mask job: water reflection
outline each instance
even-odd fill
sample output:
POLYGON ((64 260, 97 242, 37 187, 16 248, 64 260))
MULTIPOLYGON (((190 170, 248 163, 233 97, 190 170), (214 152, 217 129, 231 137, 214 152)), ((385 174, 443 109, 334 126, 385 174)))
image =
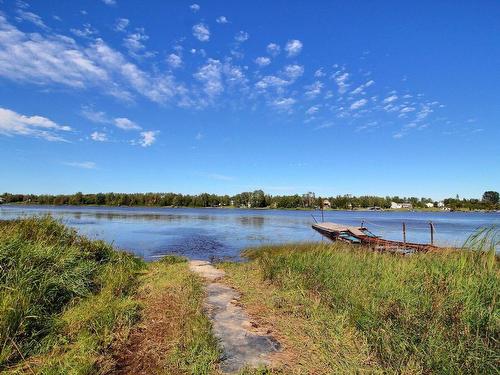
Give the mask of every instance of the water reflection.
MULTIPOLYGON (((313 220, 309 211, 266 211, 210 209, 121 208, 31 206, 27 207, 2 205, 0 209, 0 219, 9 219, 24 216, 50 214, 76 229, 83 234, 113 243, 116 247, 130 251, 148 260, 154 259, 165 254, 177 254, 199 259, 226 258, 237 259, 241 250, 246 247, 270 243, 280 243, 306 241, 317 241, 322 239, 310 226, 313 220)), ((429 242, 429 221, 433 222, 436 230, 435 239, 438 244, 461 245, 465 239, 479 227, 496 223, 500 225, 500 215, 496 213, 450 213, 331 211, 325 213, 325 220, 351 225, 360 225, 362 221, 375 233, 389 239, 401 240, 401 227, 403 220, 407 227, 407 240, 414 242, 429 242)), ((319 213, 315 213, 316 218, 320 217, 319 213)))

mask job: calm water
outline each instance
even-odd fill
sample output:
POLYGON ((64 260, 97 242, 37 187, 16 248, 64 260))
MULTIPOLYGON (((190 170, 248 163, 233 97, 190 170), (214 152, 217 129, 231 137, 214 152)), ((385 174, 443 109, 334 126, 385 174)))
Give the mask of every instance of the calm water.
MULTIPOLYGON (((147 208, 67 207, 39 206, 22 207, 2 205, 0 209, 0 219, 9 219, 25 216, 50 214, 76 229, 83 234, 113 243, 117 248, 129 250, 150 261, 163 254, 178 254, 199 259, 227 258, 238 259, 239 252, 246 247, 270 243, 282 243, 302 241, 321 241, 322 237, 310 228, 313 221, 312 214, 320 221, 321 212, 303 211, 254 210, 231 209, 147 208)), ((362 222, 375 233, 389 239, 400 240, 402 236, 401 231, 401 222, 407 222, 407 241, 418 242, 429 242, 430 238, 428 222, 432 221, 435 226, 435 243, 442 245, 460 246, 478 227, 500 223, 500 213, 416 212, 330 211, 325 213, 325 220, 350 225, 358 225, 362 222)))

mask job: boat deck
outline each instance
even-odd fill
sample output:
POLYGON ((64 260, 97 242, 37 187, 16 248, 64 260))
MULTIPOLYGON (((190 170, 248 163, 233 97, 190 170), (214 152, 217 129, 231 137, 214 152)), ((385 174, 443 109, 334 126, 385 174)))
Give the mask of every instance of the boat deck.
POLYGON ((327 238, 333 241, 338 241, 367 246, 378 251, 405 252, 425 252, 436 249, 438 248, 433 245, 390 240, 384 239, 371 233, 366 227, 361 227, 349 226, 328 222, 318 223, 312 225, 312 228, 327 238))

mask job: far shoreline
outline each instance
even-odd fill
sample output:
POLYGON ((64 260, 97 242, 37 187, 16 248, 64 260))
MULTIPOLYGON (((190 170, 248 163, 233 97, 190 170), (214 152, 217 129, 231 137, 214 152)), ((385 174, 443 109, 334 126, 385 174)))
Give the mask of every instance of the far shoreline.
MULTIPOLYGON (((92 208, 136 208, 141 209, 145 208, 158 209, 208 209, 231 210, 264 211, 298 211, 321 212, 322 210, 318 208, 306 208, 302 207, 296 208, 283 208, 261 207, 247 207, 225 206, 204 207, 190 206, 162 206, 140 205, 97 205, 93 204, 71 205, 38 204, 24 203, 6 203, 0 204, 0 208, 5 207, 28 207, 75 208, 83 207, 92 208)), ((454 212, 467 213, 500 213, 500 211, 479 209, 469 210, 461 209, 449 210, 445 210, 434 208, 397 209, 380 209, 358 208, 351 209, 333 208, 328 208, 323 210, 323 212, 386 212, 393 213, 398 212, 403 213, 418 212, 441 213, 450 213, 454 212)))

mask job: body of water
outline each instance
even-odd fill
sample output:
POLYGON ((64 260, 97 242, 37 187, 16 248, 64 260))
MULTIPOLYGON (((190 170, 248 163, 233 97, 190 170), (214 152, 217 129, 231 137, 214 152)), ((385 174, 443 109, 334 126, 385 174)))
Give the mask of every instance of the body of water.
MULTIPOLYGON (((198 259, 238 259, 240 251, 247 247, 272 243, 276 244, 307 241, 322 241, 322 237, 310 228, 313 221, 312 214, 320 222, 321 212, 315 211, 255 210, 235 209, 155 208, 45 206, 20 206, 0 205, 0 219, 11 219, 26 216, 50 214, 87 236, 113 243, 115 247, 133 252, 147 260, 152 260, 165 254, 177 254, 198 259)), ((428 243, 430 239, 429 222, 433 221, 435 229, 435 243, 439 245, 460 246, 473 232, 482 227, 500 223, 500 213, 426 212, 354 211, 324 211, 324 220, 349 225, 360 225, 362 221, 374 233, 388 239, 402 240, 402 222, 406 222, 407 232, 407 241, 428 243)))

